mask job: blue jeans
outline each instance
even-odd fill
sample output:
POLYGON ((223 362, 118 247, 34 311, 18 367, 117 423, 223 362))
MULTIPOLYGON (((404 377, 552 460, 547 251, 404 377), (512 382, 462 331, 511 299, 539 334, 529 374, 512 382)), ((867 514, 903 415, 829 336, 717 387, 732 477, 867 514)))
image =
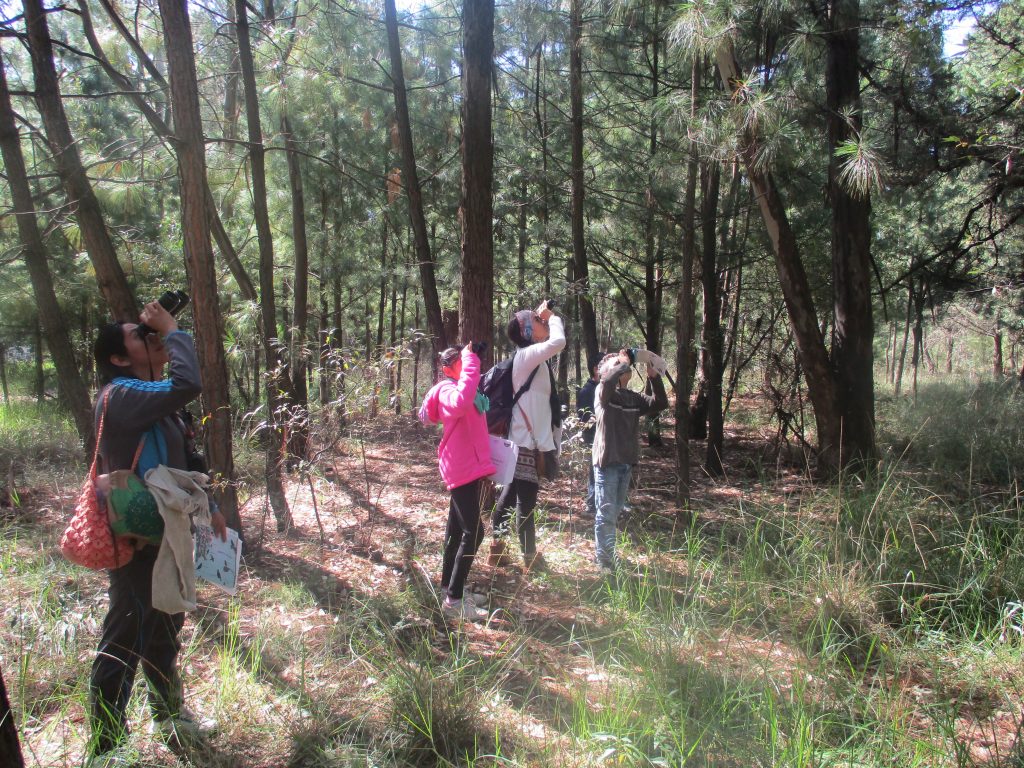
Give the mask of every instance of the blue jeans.
POLYGON ((632 465, 619 463, 602 467, 594 465, 596 511, 595 520, 595 536, 596 558, 599 565, 607 567, 614 567, 616 561, 615 554, 616 528, 619 516, 625 503, 631 477, 632 465))
POLYGON ((595 491, 595 483, 594 468, 593 464, 588 462, 587 493, 585 503, 585 510, 587 514, 595 514, 596 510, 595 491))

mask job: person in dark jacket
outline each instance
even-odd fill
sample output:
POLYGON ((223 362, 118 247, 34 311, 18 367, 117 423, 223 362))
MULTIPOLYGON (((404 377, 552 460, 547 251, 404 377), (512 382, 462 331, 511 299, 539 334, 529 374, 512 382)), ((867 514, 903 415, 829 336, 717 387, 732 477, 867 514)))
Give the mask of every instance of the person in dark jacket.
MULTIPOLYGON (((597 361, 591 360, 587 362, 591 378, 581 387, 577 391, 577 418, 583 427, 582 432, 583 440, 590 454, 596 429, 596 421, 594 411, 594 401, 597 386, 599 382, 597 361)), ((594 516, 596 511, 594 489, 594 477, 592 456, 588 454, 587 459, 588 474, 587 483, 587 492, 584 510, 588 516, 594 516)))
MULTIPOLYGON (((103 418, 97 473, 131 468, 140 442, 143 448, 135 471, 141 476, 158 464, 187 470, 188 442, 180 410, 202 392, 199 365, 191 336, 179 330, 175 318, 156 301, 145 306, 139 320, 147 329, 131 323, 111 323, 101 328, 94 344, 94 357, 102 383, 95 409, 96 427, 103 418), (163 378, 164 367, 170 363, 169 378, 163 378)), ((177 665, 184 614, 166 614, 152 607, 152 577, 159 546, 146 544, 135 551, 130 563, 109 572, 109 606, 92 669, 89 687, 92 736, 89 746, 88 768, 102 768, 124 764, 117 750, 127 735, 126 710, 139 664, 148 684, 148 697, 156 732, 169 741, 182 742, 202 736, 211 724, 196 717, 184 707, 182 685, 177 665)), ((214 510, 210 518, 215 531, 224 539, 227 530, 223 516, 214 510)))
POLYGON ((616 354, 606 355, 599 367, 600 382, 597 386, 595 400, 596 430, 592 453, 595 481, 595 543, 597 564, 604 575, 615 575, 618 565, 615 553, 616 527, 628 490, 633 467, 639 460, 639 421, 642 416, 659 412, 668 407, 667 395, 660 375, 666 368, 664 359, 646 350, 623 350, 616 354), (633 361, 648 364, 648 391, 643 394, 627 389, 633 361))

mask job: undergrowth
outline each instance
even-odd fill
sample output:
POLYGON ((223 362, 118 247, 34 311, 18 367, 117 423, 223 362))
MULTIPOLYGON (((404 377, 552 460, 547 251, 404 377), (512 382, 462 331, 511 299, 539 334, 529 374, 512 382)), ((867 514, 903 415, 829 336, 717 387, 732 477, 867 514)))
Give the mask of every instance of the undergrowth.
MULTIPOLYGON (((914 407, 901 404, 880 411, 879 431, 889 456, 873 478, 793 485, 772 478, 773 467, 730 477, 731 501, 704 502, 687 530, 654 525, 635 514, 618 544, 628 566, 614 582, 600 580, 589 562, 589 534, 563 513, 570 500, 545 499, 541 539, 554 572, 518 582, 517 591, 491 595, 494 618, 487 628, 447 625, 398 553, 409 532, 378 521, 382 550, 376 560, 356 560, 337 543, 321 548, 282 538, 265 558, 249 563, 245 587, 236 598, 203 592, 202 608, 184 630, 183 664, 193 704, 222 722, 221 734, 201 753, 174 756, 137 729, 130 746, 142 764, 216 766, 711 766, 1019 766, 1024 674, 1024 526, 1020 496, 1002 468, 1019 466, 1012 419, 1020 406, 1016 392, 996 388, 928 389, 914 407), (976 428, 982 401, 997 409, 1005 441, 989 440, 976 428)), ((26 509, 9 515, 0 532, 0 579, 4 584, 0 656, 30 765, 76 765, 84 742, 86 677, 104 607, 105 578, 67 565, 56 554, 52 530, 26 509)), ((419 530, 413 557, 434 564, 438 543, 419 530)), ((324 498, 324 516, 348 514, 340 501, 324 498)), ((403 523, 414 510, 391 504, 386 517, 403 523)), ((143 697, 136 696, 131 722, 145 721, 143 697)), ((485 580, 491 571, 479 560, 473 571, 485 580)))

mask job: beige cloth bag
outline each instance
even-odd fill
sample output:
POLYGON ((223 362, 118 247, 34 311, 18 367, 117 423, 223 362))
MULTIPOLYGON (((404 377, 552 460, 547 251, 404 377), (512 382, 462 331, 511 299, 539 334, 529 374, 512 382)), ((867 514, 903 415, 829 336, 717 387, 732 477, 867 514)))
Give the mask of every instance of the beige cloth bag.
POLYGON ((145 479, 147 487, 156 499, 159 512, 165 523, 164 533, 153 571, 152 602, 154 608, 170 614, 194 610, 196 606, 196 581, 192 524, 210 525, 209 501, 205 490, 209 479, 205 474, 170 468, 160 464, 146 473, 145 479))

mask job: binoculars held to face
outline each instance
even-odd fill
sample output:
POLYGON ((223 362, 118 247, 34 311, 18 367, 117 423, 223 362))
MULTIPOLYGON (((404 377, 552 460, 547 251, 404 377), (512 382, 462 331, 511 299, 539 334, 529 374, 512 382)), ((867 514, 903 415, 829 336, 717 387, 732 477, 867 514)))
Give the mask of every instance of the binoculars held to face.
MULTIPOLYGON (((177 316, 190 302, 190 297, 184 290, 167 290, 156 301, 173 316, 177 316)), ((156 331, 144 323, 140 323, 136 329, 137 334, 141 337, 154 333, 156 331)))

